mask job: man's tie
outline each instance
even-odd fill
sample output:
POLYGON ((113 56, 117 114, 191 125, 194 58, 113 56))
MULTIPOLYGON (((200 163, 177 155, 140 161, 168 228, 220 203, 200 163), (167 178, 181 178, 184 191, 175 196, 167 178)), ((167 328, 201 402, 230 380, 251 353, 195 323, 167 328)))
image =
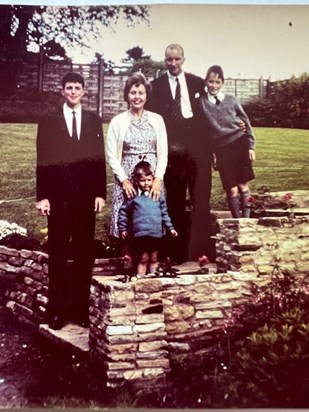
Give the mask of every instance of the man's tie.
POLYGON ((175 121, 179 120, 182 118, 181 103, 181 92, 179 80, 176 76, 176 84, 177 82, 173 109, 171 114, 171 118, 175 121))
POLYGON ((215 100, 216 103, 214 104, 219 105, 221 102, 217 96, 214 96, 215 100))
POLYGON ((78 140, 77 127, 76 116, 76 112, 74 111, 72 111, 73 118, 72 119, 72 140, 77 142, 78 140))

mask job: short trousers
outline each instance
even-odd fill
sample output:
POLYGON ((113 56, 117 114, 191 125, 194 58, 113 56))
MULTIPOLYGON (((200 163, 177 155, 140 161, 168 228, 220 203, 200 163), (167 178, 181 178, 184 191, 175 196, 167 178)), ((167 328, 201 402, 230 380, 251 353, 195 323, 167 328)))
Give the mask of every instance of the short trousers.
POLYGON ((142 236, 144 237, 139 237, 133 238, 133 246, 134 252, 136 255, 140 255, 145 252, 150 253, 154 252, 159 250, 161 242, 162 239, 148 236, 142 236))
POLYGON ((219 171, 224 190, 230 189, 241 183, 245 183, 255 178, 251 160, 250 160, 249 156, 248 139, 244 136, 223 147, 216 150, 217 164, 217 168, 219 171))

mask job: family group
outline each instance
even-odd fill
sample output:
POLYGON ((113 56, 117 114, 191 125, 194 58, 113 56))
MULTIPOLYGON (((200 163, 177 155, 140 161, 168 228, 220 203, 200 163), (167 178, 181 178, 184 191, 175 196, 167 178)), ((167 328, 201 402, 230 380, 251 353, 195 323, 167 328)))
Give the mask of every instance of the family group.
POLYGON ((255 138, 248 118, 238 100, 232 95, 223 92, 224 74, 221 66, 213 65, 208 70, 204 79, 183 71, 184 51, 180 44, 170 44, 165 51, 166 73, 150 83, 140 71, 127 78, 124 90, 124 99, 128 104, 128 110, 115 116, 109 124, 105 145, 103 136, 102 119, 94 113, 83 110, 81 103, 85 91, 84 78, 77 73, 67 73, 62 80, 63 107, 39 123, 37 138, 37 209, 48 221, 49 283, 48 319, 51 329, 61 329, 68 319, 83 327, 89 327, 88 304, 91 276, 94 259, 93 245, 96 213, 102 212, 106 201, 106 158, 114 176, 109 234, 117 241, 121 254, 136 257, 136 274, 143 275, 156 272, 159 261, 168 257, 175 264, 213 254, 210 238, 210 201, 212 168, 219 171, 229 208, 234 218, 249 217, 248 199, 249 195, 248 182, 254 178, 252 164, 255 159, 255 138), (73 262, 71 285, 65 281, 69 246, 72 250, 73 262))

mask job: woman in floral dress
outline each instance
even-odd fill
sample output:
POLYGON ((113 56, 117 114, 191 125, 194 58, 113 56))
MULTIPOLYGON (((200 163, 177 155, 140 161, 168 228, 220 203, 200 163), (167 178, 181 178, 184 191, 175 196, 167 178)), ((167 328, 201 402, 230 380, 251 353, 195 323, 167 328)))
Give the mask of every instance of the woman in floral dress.
POLYGON ((114 184, 113 188, 110 233, 114 238, 119 238, 119 234, 117 225, 119 209, 126 197, 131 198, 135 196, 136 192, 131 180, 131 175, 136 164, 142 160, 148 161, 155 172, 155 179, 151 190, 150 195, 154 200, 159 200, 160 192, 163 188, 162 184, 163 178, 167 164, 167 136, 164 122, 162 117, 155 113, 144 110, 144 106, 151 90, 151 85, 146 79, 142 73, 135 73, 127 80, 124 91, 124 99, 128 102, 129 110, 114 117, 111 121, 108 129, 107 138, 107 155, 109 164, 114 174, 114 184))

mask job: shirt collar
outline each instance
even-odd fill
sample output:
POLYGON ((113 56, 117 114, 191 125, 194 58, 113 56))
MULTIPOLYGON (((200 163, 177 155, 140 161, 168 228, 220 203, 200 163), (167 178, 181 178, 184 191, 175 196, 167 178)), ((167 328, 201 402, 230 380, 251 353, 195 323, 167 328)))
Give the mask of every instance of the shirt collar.
POLYGON ((67 103, 64 103, 63 108, 64 113, 69 114, 71 114, 73 110, 74 110, 77 116, 81 116, 82 106, 80 105, 76 108, 73 109, 68 106, 67 103))
MULTIPOLYGON (((215 104, 216 102, 216 101, 215 97, 207 92, 207 87, 205 87, 205 92, 207 93, 207 97, 210 102, 215 104)), ((216 96, 221 103, 224 98, 224 93, 221 89, 216 96)))
POLYGON ((168 79, 174 82, 176 82, 176 77, 178 78, 180 82, 184 80, 185 78, 184 72, 183 71, 177 76, 172 75, 169 71, 167 71, 168 79))

